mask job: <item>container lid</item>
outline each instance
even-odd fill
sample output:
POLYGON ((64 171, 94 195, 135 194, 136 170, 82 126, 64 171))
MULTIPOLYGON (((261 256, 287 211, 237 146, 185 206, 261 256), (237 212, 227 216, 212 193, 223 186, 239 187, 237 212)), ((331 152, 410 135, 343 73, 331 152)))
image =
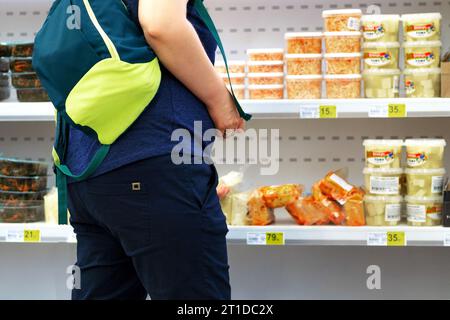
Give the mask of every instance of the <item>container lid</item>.
POLYGON ((394 146, 399 147, 403 146, 404 143, 403 140, 397 139, 367 139, 363 141, 363 146, 394 146))
POLYGON ((22 60, 28 61, 32 61, 32 57, 11 57, 8 59, 12 62, 17 61, 24 61, 22 60))
POLYGON ((358 9, 344 9, 340 10, 326 10, 322 12, 322 16, 323 18, 336 15, 361 15, 362 17, 362 10, 358 9))
POLYGON ((250 90, 267 90, 280 89, 284 89, 284 85, 249 85, 248 88, 250 90))
POLYGON ((13 158, 4 158, 0 157, 0 162, 11 162, 19 164, 35 164, 44 165, 48 165, 48 163, 40 161, 24 160, 13 158))
POLYGON ((284 53, 284 49, 280 48, 259 48, 257 49, 247 49, 247 53, 248 55, 252 54, 269 53, 284 53))
POLYGON ((442 42, 440 41, 417 41, 415 42, 404 42, 403 45, 404 48, 412 48, 417 47, 421 48, 428 47, 432 48, 437 47, 442 47, 442 42))
POLYGON ((270 78, 270 77, 277 78, 284 77, 284 73, 280 72, 276 73, 249 73, 247 74, 248 78, 259 78, 263 77, 270 78))
MULTIPOLYGON (((234 65, 241 66, 245 66, 246 62, 247 61, 241 60, 229 60, 231 61, 226 61, 228 62, 228 66, 232 66, 234 65)), ((225 62, 222 60, 220 60, 215 62, 215 66, 225 66, 225 62)))
POLYGON ((19 191, 8 191, 0 190, 0 194, 13 195, 35 195, 33 194, 43 195, 47 193, 48 192, 47 190, 34 192, 28 191, 23 191, 25 192, 19 191))
POLYGON ((342 79, 352 79, 356 80, 358 79, 362 79, 362 78, 361 74, 340 74, 338 75, 326 75, 323 77, 327 80, 342 79))
POLYGON ((286 54, 285 57, 287 59, 322 59, 323 55, 321 54, 286 54))
POLYGON ((407 196, 406 195, 405 200, 408 204, 410 202, 417 203, 415 202, 424 203, 442 203, 443 201, 443 196, 439 196, 423 197, 411 196, 407 196))
MULTIPOLYGON (((246 74, 244 73, 231 73, 229 74, 230 78, 245 78, 246 74)), ((220 76, 225 79, 228 78, 228 74, 226 73, 220 73, 220 76)))
POLYGON ((375 195, 365 195, 364 197, 364 201, 371 202, 381 202, 396 203, 400 203, 404 200, 402 196, 395 195, 391 196, 375 195))
POLYGON ((9 179, 26 180, 37 180, 48 177, 46 176, 10 176, 0 175, 0 179, 9 179))
POLYGON ((278 61, 249 61, 246 63, 250 66, 265 66, 270 65, 268 66, 279 65, 284 65, 284 61, 280 60, 278 61))
POLYGON ((404 145, 407 147, 415 147, 419 146, 428 147, 445 147, 446 145, 446 140, 442 139, 406 139, 404 145))
POLYGON ((404 170, 401 168, 370 168, 366 167, 363 171, 363 174, 367 175, 370 174, 375 174, 394 175, 399 175, 403 174, 404 170))
POLYGON ((439 68, 421 68, 411 69, 407 68, 402 72, 406 75, 421 74, 441 74, 441 69, 439 68))
POLYGON ((294 32, 292 33, 286 33, 285 35, 285 39, 306 38, 321 38, 323 37, 323 33, 321 32, 294 32))
POLYGON ((360 58, 362 57, 362 53, 328 53, 324 54, 324 56, 325 59, 342 58, 360 58))
POLYGON ((327 37, 345 36, 352 37, 362 37, 362 32, 358 31, 336 31, 334 32, 324 32, 324 36, 327 37))
POLYGON ((367 42, 363 43, 363 48, 371 49, 376 48, 400 48, 400 43, 398 42, 367 42))
POLYGON ((288 80, 322 80, 323 78, 323 76, 321 75, 287 75, 286 78, 288 80))
POLYGON ((401 16, 401 20, 403 21, 414 20, 422 20, 426 19, 433 20, 441 20, 442 18, 442 17, 441 13, 424 13, 422 14, 405 14, 401 16))
POLYGON ((366 15, 362 16, 361 20, 364 22, 380 22, 389 20, 394 21, 400 21, 400 15, 394 14, 388 14, 386 15, 366 15))
POLYGON ((367 69, 363 71, 363 75, 375 75, 380 76, 387 75, 385 76, 392 75, 401 75, 401 73, 400 69, 367 69))
POLYGON ((446 170, 445 168, 433 169, 417 169, 407 168, 406 170, 405 168, 405 173, 409 175, 442 175, 442 176, 446 174, 446 170))

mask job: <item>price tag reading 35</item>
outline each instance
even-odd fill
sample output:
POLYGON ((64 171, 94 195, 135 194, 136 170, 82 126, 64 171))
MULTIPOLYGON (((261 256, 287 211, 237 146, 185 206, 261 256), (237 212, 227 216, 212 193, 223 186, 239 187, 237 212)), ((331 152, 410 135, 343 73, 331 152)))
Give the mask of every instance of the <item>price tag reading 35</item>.
POLYGON ((389 104, 388 109, 388 117, 391 118, 406 118, 407 116, 407 109, 405 104, 389 104))
POLYGON ((392 246, 397 247, 406 246, 406 239, 405 232, 387 232, 387 246, 392 246))

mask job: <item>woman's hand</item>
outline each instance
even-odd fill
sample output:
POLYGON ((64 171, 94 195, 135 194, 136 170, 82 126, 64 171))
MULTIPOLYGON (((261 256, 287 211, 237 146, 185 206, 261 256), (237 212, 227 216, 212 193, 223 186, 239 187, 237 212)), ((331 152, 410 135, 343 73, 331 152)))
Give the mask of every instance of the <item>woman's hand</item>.
POLYGON ((216 127, 221 133, 224 137, 232 135, 233 131, 245 130, 245 122, 240 116, 237 110, 233 99, 230 93, 226 91, 222 98, 224 100, 221 102, 219 101, 213 105, 207 106, 211 117, 214 122, 216 127))

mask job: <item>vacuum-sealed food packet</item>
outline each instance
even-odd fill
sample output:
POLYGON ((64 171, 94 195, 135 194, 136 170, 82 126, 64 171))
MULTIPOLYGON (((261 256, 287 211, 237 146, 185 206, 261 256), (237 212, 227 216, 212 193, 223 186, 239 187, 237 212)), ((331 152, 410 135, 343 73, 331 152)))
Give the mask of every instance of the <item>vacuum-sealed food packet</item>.
POLYGON ((443 196, 425 197, 414 197, 408 196, 405 197, 406 203, 408 225, 413 226, 437 226, 442 225, 443 201, 443 196))
POLYGON ((437 98, 441 96, 441 69, 437 68, 419 68, 413 69, 409 68, 404 70, 404 79, 405 83, 406 95, 409 98, 437 98))
POLYGON ((422 13, 420 14, 406 14, 401 17, 403 23, 404 35, 404 41, 425 41, 440 40, 441 36, 441 25, 442 15, 439 13, 422 13))
POLYGON ((328 218, 330 222, 336 225, 342 225, 345 221, 345 215, 340 205, 336 202, 330 199, 325 195, 324 195, 320 189, 320 183, 316 183, 312 189, 312 195, 315 200, 328 209, 327 214, 329 215, 328 218))
POLYGON ((393 14, 391 15, 364 15, 361 20, 362 25, 362 29, 364 41, 369 42, 399 42, 399 34, 400 16, 393 14))
POLYGON ((444 167, 444 153, 446 145, 446 141, 443 139, 407 139, 405 142, 407 157, 407 165, 409 168, 432 169, 439 169, 444 167))
POLYGON ((287 54, 320 54, 322 51, 322 45, 323 33, 319 32, 302 32, 298 33, 285 33, 285 39, 287 43, 287 54))
POLYGON ((366 217, 366 224, 369 226, 395 226, 399 224, 401 220, 402 213, 402 209, 403 197, 399 196, 380 196, 366 195, 364 198, 366 217))
POLYGON ((287 75, 286 78, 287 91, 287 95, 288 99, 320 99, 322 96, 322 91, 323 75, 287 75))
POLYGON ((326 63, 326 74, 361 74, 361 61, 362 53, 329 53, 324 55, 326 63))
POLYGON ((351 193, 349 197, 343 206, 345 214, 345 225, 350 226, 363 226, 366 224, 365 219, 364 203, 363 198, 365 193, 358 189, 354 189, 351 193))
POLYGON ((395 139, 397 140, 373 139, 375 140, 370 139, 363 141, 363 145, 365 148, 366 166, 370 168, 401 168, 401 159, 403 143, 403 140, 395 139))
POLYGON ((405 63, 407 68, 439 68, 441 63, 441 58, 440 60, 442 43, 441 41, 419 41, 417 42, 407 42, 403 44, 404 52, 404 57, 405 63))
POLYGON ((295 184, 285 184, 287 185, 273 186, 263 187, 259 189, 262 194, 264 200, 266 205, 270 208, 280 208, 284 207, 288 204, 295 201, 302 195, 303 191, 303 186, 295 184))
POLYGON ((248 224, 248 203, 250 196, 250 192, 246 192, 242 193, 236 193, 231 196, 232 200, 231 217, 231 225, 236 226, 243 226, 248 224))
POLYGON ((330 32, 337 31, 359 31, 361 27, 361 23, 362 11, 359 9, 344 9, 342 10, 327 10, 323 11, 322 16, 325 21, 325 30, 330 32))
POLYGON ((321 203, 317 201, 312 197, 308 197, 304 198, 301 198, 298 200, 287 205, 286 209, 289 213, 299 225, 326 225, 330 222, 329 218, 331 215, 328 208, 324 207, 321 203))
POLYGON ((336 201, 342 205, 351 197, 356 188, 350 184, 343 178, 334 172, 330 172, 324 179, 319 182, 319 187, 321 192, 327 197, 336 201))
POLYGON ((364 86, 365 98, 395 98, 399 97, 400 79, 401 71, 398 69, 368 69, 363 72, 364 86))
POLYGON ((263 226, 273 224, 275 221, 274 209, 269 208, 266 204, 263 197, 263 193, 258 189, 253 192, 250 196, 248 203, 248 224, 256 226, 263 226))
POLYGON ((444 184, 446 175, 446 171, 444 168, 436 169, 415 169, 407 168, 405 171, 406 175, 407 187, 407 195, 415 197, 430 197, 443 194, 444 184))

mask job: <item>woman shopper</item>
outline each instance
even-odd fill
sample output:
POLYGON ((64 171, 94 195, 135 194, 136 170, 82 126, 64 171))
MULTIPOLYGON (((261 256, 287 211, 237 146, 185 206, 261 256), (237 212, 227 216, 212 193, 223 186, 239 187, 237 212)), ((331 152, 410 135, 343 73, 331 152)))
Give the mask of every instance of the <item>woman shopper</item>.
MULTIPOLYGON (((213 67, 216 48, 215 40, 195 9, 193 1, 183 0, 123 0, 131 16, 142 30, 148 43, 158 56, 162 71, 161 85, 155 98, 134 124, 113 144, 107 158, 87 181, 69 183, 68 190, 71 223, 77 235, 77 265, 80 269, 81 288, 72 290, 72 299, 145 299, 149 294, 152 299, 230 299, 230 291, 226 243, 227 226, 216 193, 217 173, 214 167, 205 163, 175 165, 171 159, 171 152, 178 141, 171 141, 173 130, 185 129, 194 136, 194 122, 200 121, 203 132, 214 127, 223 132, 228 129, 243 129, 244 124, 224 83, 213 67)), ((98 142, 76 128, 71 128, 65 163, 76 173, 82 172, 98 148, 98 142)), ((204 141, 200 150, 193 149, 191 156, 200 158, 209 141, 204 141)))

